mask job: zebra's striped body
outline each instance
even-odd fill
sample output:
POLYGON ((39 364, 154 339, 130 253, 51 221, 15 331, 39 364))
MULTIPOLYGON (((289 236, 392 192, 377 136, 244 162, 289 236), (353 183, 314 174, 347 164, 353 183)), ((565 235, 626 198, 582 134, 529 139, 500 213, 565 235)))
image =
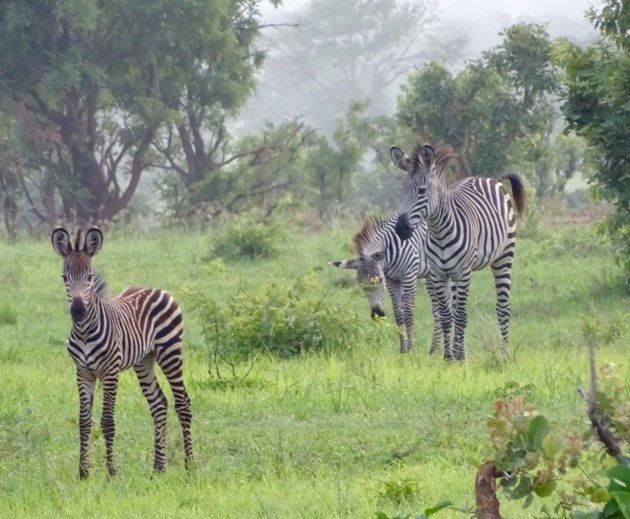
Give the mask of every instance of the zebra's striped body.
MULTIPOLYGON (((417 282, 418 278, 425 278, 427 290, 431 301, 433 317, 437 320, 437 300, 434 296, 431 282, 428 278, 429 269, 425 251, 426 243, 426 225, 419 225, 408 241, 402 241, 395 232, 396 216, 384 221, 373 218, 366 220, 361 230, 354 237, 354 244, 359 258, 332 262, 336 267, 357 270, 357 281, 362 287, 370 305, 373 318, 384 316, 383 301, 386 289, 389 293, 392 301, 395 321, 400 333, 400 349, 403 353, 413 351, 413 317, 417 282)), ((435 322, 430 352, 433 353, 439 345, 440 327, 435 322)))
POLYGON ((113 299, 107 299, 104 294, 104 283, 92 270, 92 257, 99 252, 103 239, 100 230, 92 227, 86 234, 83 247, 79 231, 73 248, 66 229, 56 228, 52 234, 53 249, 64 258, 63 276, 67 291, 73 323, 68 345, 69 353, 76 365, 80 407, 79 423, 80 441, 79 475, 83 479, 89 474, 88 447, 92 420, 91 415, 96 381, 100 380, 103 387, 103 410, 101 425, 106 445, 106 462, 110 475, 115 475, 113 445, 115 433, 114 410, 120 372, 130 367, 135 370, 143 393, 148 402, 155 428, 155 447, 154 470, 163 471, 165 463, 165 432, 167 409, 167 400, 156 379, 154 369, 157 360, 173 391, 176 411, 183 431, 185 457, 187 466, 192 460, 192 446, 190 427, 192 419, 190 401, 183 382, 182 351, 183 320, 180 308, 169 293, 159 289, 129 288, 113 299))
MULTIPOLYGON (((515 250, 516 222, 511 198, 505 191, 500 180, 480 177, 467 177, 449 187, 446 182, 445 170, 453 154, 446 150, 435 151, 427 143, 417 149, 411 158, 396 147, 391 147, 392 162, 408 173, 403 192, 403 206, 396 225, 396 232, 404 239, 408 238, 417 226, 426 221, 428 229, 426 250, 431 272, 431 277, 438 302, 438 312, 444 329, 445 357, 464 360, 464 332, 467 322, 466 306, 472 272, 490 266, 494 277, 497 296, 496 310, 504 346, 507 347, 510 315, 511 268, 515 250), (456 325, 452 349, 449 338, 452 321, 456 325)), ((517 211, 522 212, 524 204, 524 188, 518 176, 510 174, 501 178, 510 181, 517 211)))

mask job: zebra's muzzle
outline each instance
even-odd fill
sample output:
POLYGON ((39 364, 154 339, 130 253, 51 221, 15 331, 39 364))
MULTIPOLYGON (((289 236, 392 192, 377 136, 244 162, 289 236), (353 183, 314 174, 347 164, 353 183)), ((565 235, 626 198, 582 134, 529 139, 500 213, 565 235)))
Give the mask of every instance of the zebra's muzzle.
POLYGON ((407 213, 399 214, 396 223, 395 230, 397 234, 402 240, 406 240, 410 238, 413 233, 413 229, 410 224, 407 213))
POLYGON ((385 317, 385 313, 382 308, 378 307, 373 307, 371 310, 371 317, 372 319, 381 318, 385 317))
POLYGON ((86 308, 84 303, 82 299, 78 298, 74 298, 72 302, 70 310, 71 316, 74 322, 81 322, 85 318, 86 314, 86 308))

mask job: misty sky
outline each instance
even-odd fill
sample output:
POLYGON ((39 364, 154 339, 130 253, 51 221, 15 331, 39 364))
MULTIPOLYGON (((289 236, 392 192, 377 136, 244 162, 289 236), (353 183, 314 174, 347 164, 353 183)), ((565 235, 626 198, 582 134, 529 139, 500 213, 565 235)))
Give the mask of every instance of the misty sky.
MULTIPOLYGON (((578 17, 592 5, 600 3, 594 0, 438 0, 439 5, 449 14, 482 12, 492 10, 503 11, 515 17, 527 16, 556 15, 567 15, 573 18, 578 17)), ((309 0, 283 0, 280 10, 294 10, 307 3, 309 0)))
MULTIPOLYGON (((470 39, 468 48, 470 57, 500 42, 499 31, 519 21, 542 23, 547 23, 547 28, 551 37, 566 35, 582 40, 592 39, 594 32, 591 24, 585 19, 584 14, 591 6, 601 5, 601 0, 434 0, 436 4, 436 14, 443 21, 452 22, 453 29, 464 31, 470 39)), ((309 0, 284 0, 279 9, 274 9, 269 5, 263 7, 264 18, 269 21, 274 22, 283 20, 287 12, 292 12, 307 4, 309 0)))
MULTIPOLYGON (((504 29, 518 22, 544 24, 550 37, 566 36, 577 43, 587 45, 597 37, 597 33, 590 22, 585 17, 586 11, 591 7, 601 6, 603 0, 423 0, 429 3, 433 1, 437 19, 442 23, 446 30, 451 29, 455 33, 465 35, 467 42, 461 54, 462 60, 477 59, 483 51, 488 50, 501 43, 503 39, 499 34, 504 29)), ((301 8, 308 4, 310 0, 282 0, 282 5, 276 9, 268 2, 263 2, 262 7, 263 19, 265 23, 281 23, 301 8)))

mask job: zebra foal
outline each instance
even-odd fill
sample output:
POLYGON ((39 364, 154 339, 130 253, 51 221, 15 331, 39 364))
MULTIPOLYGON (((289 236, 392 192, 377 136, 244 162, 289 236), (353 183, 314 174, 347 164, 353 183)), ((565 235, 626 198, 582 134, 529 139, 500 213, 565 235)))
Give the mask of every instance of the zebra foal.
POLYGON ((419 225, 408 240, 402 241, 395 232, 396 216, 383 221, 377 218, 368 218, 359 232, 354 236, 353 240, 358 257, 350 260, 342 260, 330 262, 335 266, 342 269, 354 269, 357 273, 357 280, 370 304, 372 318, 384 317, 383 300, 387 289, 391 297, 395 320, 400 336, 400 353, 413 352, 413 325, 417 280, 421 278, 426 278, 426 288, 430 298, 434 320, 434 326, 430 353, 434 353, 439 346, 440 334, 437 312, 437 300, 434 295, 431 282, 428 278, 429 270, 425 252, 426 240, 426 225, 419 225))
POLYGON ((392 162, 408 174, 403 189, 402 207, 396 225, 396 232, 403 239, 409 239, 415 228, 423 222, 427 223, 427 257, 430 264, 431 278, 438 301, 440 320, 447 331, 444 335, 445 357, 464 360, 464 332, 467 322, 466 307, 472 272, 490 266, 494 277, 497 297, 496 311, 504 347, 507 347, 510 315, 511 272, 516 240, 516 222, 512 199, 503 187, 502 180, 507 180, 511 185, 516 212, 522 213, 525 201, 524 185, 517 175, 507 174, 499 179, 479 177, 467 177, 450 186, 446 182, 445 170, 455 155, 447 148, 435 150, 432 146, 425 144, 416 148, 411 157, 394 145, 390 151, 392 162), (450 328, 454 321, 455 330, 452 348, 449 340, 450 328))
POLYGON ((66 289, 73 323, 68 343, 68 350, 75 364, 79 395, 79 425, 80 447, 79 478, 86 479, 89 473, 88 449, 92 420, 92 407, 96 381, 100 379, 103 389, 103 408, 101 425, 106 447, 106 466, 111 477, 116 473, 113 454, 113 446, 115 433, 114 410, 120 372, 132 366, 138 377, 141 389, 149 405, 155 428, 154 471, 162 472, 165 465, 165 434, 167 410, 167 400, 157 381, 154 371, 156 360, 170 384, 175 402, 175 408, 182 428, 186 467, 189 467, 193 457, 190 430, 192 417, 190 400, 183 382, 182 349, 183 320, 180 309, 171 295, 164 290, 129 287, 114 299, 105 298, 105 283, 92 269, 92 259, 102 248, 103 236, 99 228, 93 227, 86 232, 83 242, 79 230, 73 247, 67 230, 58 226, 51 234, 52 247, 63 259, 63 279, 66 289))

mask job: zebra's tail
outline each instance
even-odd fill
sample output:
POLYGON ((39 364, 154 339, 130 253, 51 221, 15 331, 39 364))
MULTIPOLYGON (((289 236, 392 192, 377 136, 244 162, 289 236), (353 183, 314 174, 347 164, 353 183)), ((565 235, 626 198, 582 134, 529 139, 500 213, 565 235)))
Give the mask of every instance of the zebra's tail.
POLYGON ((512 197, 514 201, 516 210, 519 216, 522 216, 525 208, 525 198, 526 200, 524 185, 520 177, 513 173, 506 173, 500 178, 503 180, 507 179, 510 183, 512 192, 512 197))

